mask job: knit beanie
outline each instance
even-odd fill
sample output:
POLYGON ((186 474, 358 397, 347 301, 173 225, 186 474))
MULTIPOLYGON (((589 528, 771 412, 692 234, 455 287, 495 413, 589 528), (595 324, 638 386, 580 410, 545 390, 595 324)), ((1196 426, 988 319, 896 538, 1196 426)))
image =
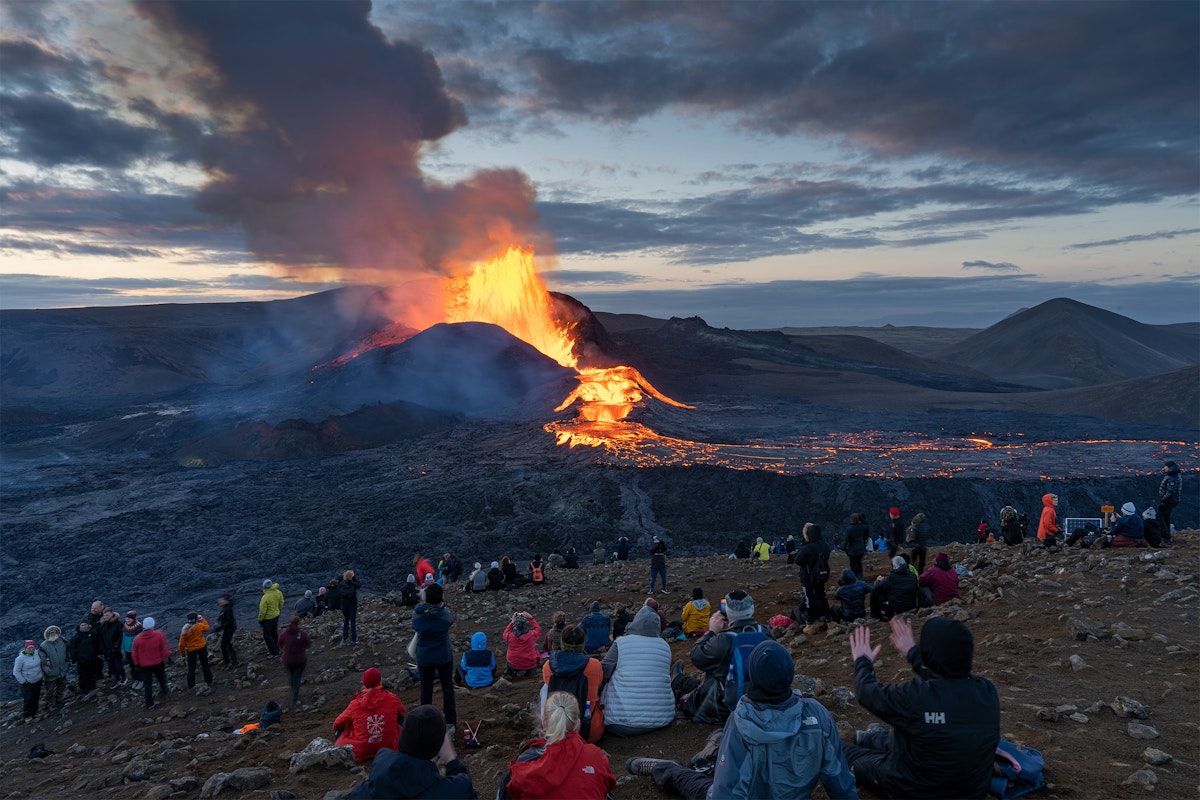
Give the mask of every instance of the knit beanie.
POLYGON ((23 649, 36 649, 36 643, 32 640, 25 640, 23 647, 23 649))
POLYGON ((780 702, 790 696, 792 683, 795 672, 794 662, 788 650, 774 640, 767 640, 756 645, 749 657, 748 668, 750 684, 748 692, 751 699, 761 702, 780 702))
POLYGON ((899 508, 895 507, 889 508, 889 516, 893 518, 899 518, 901 513, 899 508))
POLYGON ((371 667, 364 671, 362 678, 362 683, 365 688, 373 688, 379 686, 382 680, 381 673, 377 668, 371 667))
POLYGON ((444 595, 444 591, 442 586, 437 584, 432 584, 424 589, 424 596, 425 602, 432 605, 436 605, 442 603, 444 595))
POLYGON ((399 751, 415 758, 431 761, 439 752, 446 736, 446 723, 441 711, 431 705, 420 705, 405 717, 401 730, 398 747, 399 751))
POLYGON ((1136 509, 1135 505, 1131 502, 1125 502, 1121 508, 1121 512, 1123 516, 1131 516, 1136 513, 1136 509))
POLYGON ((599 601, 593 601, 590 605, 590 612, 594 613, 598 613, 601 609, 601 605, 599 601))
POLYGON ((312 599, 312 591, 307 589, 304 593, 304 598, 307 599, 312 599))
POLYGON ((1157 515, 1155 507, 1148 507, 1143 513, 1142 515, 1144 519, 1156 519, 1157 515))
POLYGON ((142 624, 144 631, 148 631, 154 629, 156 624, 154 618, 148 616, 143 619, 142 624))
POLYGON ((268 578, 263 580, 262 585, 263 590, 270 588, 273 582, 270 578, 268 578))
POLYGON ((753 619, 755 611, 754 601, 748 593, 740 589, 735 589, 725 596, 726 609, 729 619, 736 620, 753 619))
POLYGON ((905 559, 901 556, 897 555, 892 558, 892 565, 893 569, 902 569, 907 563, 905 559))

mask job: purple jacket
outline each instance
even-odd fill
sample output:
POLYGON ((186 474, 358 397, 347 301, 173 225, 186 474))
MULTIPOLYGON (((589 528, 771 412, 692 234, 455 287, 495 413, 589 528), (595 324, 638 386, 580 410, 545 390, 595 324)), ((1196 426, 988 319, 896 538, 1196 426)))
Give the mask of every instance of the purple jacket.
POLYGON ((281 661, 284 666, 300 666, 307 663, 307 650, 311 645, 311 639, 308 633, 301 628, 298 623, 288 624, 278 637, 278 644, 281 649, 281 661))

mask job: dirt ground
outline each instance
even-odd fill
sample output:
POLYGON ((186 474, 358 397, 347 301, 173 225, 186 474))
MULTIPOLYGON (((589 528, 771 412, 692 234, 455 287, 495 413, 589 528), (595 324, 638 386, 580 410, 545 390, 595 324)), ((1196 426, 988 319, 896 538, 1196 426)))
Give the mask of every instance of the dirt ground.
MULTIPOLYGON (((955 561, 975 570, 962 581, 963 599, 938 611, 966 619, 976 638, 975 671, 994 681, 1001 696, 1003 737, 1043 751, 1049 784, 1038 798, 1197 797, 1200 781, 1199 597, 1200 534, 1186 530, 1171 550, 1035 552, 1027 556, 999 545, 942 547, 955 561), (1120 695, 1144 705, 1147 719, 1121 717, 1111 707, 1120 695), (1173 760, 1147 768, 1143 754, 1147 747, 1165 751, 1173 760), (1152 726, 1160 736, 1152 740, 1131 738, 1130 722, 1152 726), (1124 783, 1135 773, 1152 787, 1124 783)), ((254 722, 266 700, 287 700, 284 670, 267 656, 257 628, 247 627, 236 639, 244 667, 235 673, 218 668, 215 692, 203 697, 186 690, 178 658, 169 670, 174 694, 150 713, 129 688, 104 690, 88 700, 74 699, 63 714, 22 726, 19 705, 7 704, 0 720, 0 797, 196 798, 209 776, 243 767, 268 767, 273 781, 264 788, 220 797, 323 798, 327 792, 347 789, 363 776, 341 768, 288 775, 288 758, 316 737, 332 738, 330 725, 360 684, 361 670, 376 665, 410 710, 418 703, 417 688, 404 681, 405 645, 411 634, 404 610, 374 598, 360 608, 360 644, 340 648, 340 616, 330 614, 310 624, 314 644, 299 711, 285 712, 282 724, 260 733, 236 736, 218 729, 254 722), (39 742, 56 753, 47 759, 26 760, 26 754, 39 742)), ((475 630, 483 630, 502 661, 499 633, 513 610, 529 610, 544 624, 560 608, 577 621, 592 600, 640 606, 645 599, 646 561, 551 572, 547 586, 474 595, 453 588, 447 596, 459 653, 475 630)), ((461 751, 480 797, 493 797, 509 759, 534 732, 529 709, 541 684, 531 677, 485 690, 458 691, 459 724, 481 722, 481 748, 461 751)), ((796 604, 800 593, 795 569, 779 558, 761 565, 717 557, 671 560, 672 594, 658 597, 670 617, 676 617, 696 585, 713 601, 734 587, 746 588, 754 598, 760 623, 796 604)), ((854 701, 840 703, 831 690, 852 686, 848 641, 843 628, 783 640, 795 653, 797 674, 820 680, 818 697, 830 709, 847 739, 874 719, 854 701)), ((661 732, 627 740, 608 735, 601 740, 618 780, 614 799, 664 797, 650 779, 628 776, 624 764, 631 755, 688 759, 714 728, 678 719, 661 732)), ((883 682, 906 680, 912 673, 887 643, 876 669, 883 682)), ((872 552, 866 559, 867 576, 884 573, 884 555, 872 552)), ((674 656, 685 659, 691 643, 673 642, 674 656)), ((887 625, 872 622, 872 636, 885 642, 887 625)), ((835 575, 845 564, 845 554, 833 554, 835 575)), ((252 622, 252 610, 242 608, 242 623, 252 622)))

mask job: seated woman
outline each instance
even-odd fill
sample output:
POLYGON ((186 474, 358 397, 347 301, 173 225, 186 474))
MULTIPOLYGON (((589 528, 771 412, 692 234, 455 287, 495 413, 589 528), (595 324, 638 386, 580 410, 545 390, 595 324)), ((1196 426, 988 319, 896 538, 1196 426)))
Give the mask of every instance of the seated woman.
POLYGON ((554 692, 547 698, 542 717, 542 726, 546 737, 533 740, 510 762, 508 771, 502 780, 497 800, 537 800, 541 798, 576 798, 580 800, 603 800, 616 784, 607 756, 599 747, 586 743, 578 733, 580 722, 578 702, 567 692, 554 692))
POLYGON ((531 584, 540 585, 544 583, 544 572, 545 566, 540 554, 535 553, 529 565, 530 575, 529 580, 531 584))
POLYGON ((494 676, 497 664, 493 653, 487 649, 487 638, 485 632, 477 631, 471 637, 471 650, 463 653, 455 676, 459 683, 471 688, 481 688, 489 686, 494 682, 494 676))
POLYGON ((590 604, 589 613, 582 618, 579 624, 585 634, 585 653, 592 655, 608 647, 611 643, 610 635, 612 624, 611 618, 601 611, 601 605, 599 601, 595 601, 590 604))
POLYGON ((547 654, 562 649, 561 642, 561 638, 562 632, 566 625, 565 615, 564 611, 559 610, 554 612, 552 619, 552 624, 551 628, 547 629, 540 646, 543 652, 547 654))
POLYGON ((620 736, 640 735, 668 726, 675 717, 675 705, 671 685, 671 646, 659 636, 659 619, 652 609, 644 606, 626 628, 626 635, 615 640, 602 661, 603 689, 601 697, 606 729, 620 736))
POLYGON ((520 575, 517 567, 508 556, 503 556, 499 562, 501 571, 504 577, 505 588, 517 588, 526 584, 526 579, 520 575))
POLYGON ((692 589, 692 600, 684 606, 682 612, 683 632, 690 637, 699 637, 708 629, 709 619, 712 613, 712 609, 709 603, 703 596, 703 590, 700 586, 692 589))
POLYGON ((588 656, 584 651, 585 634, 582 628, 576 625, 569 625, 564 628, 562 636, 562 650, 553 652, 541 668, 545 685, 542 690, 543 705, 545 696, 553 693, 553 687, 561 687, 574 682, 581 676, 586 680, 586 692, 581 709, 581 725, 577 727, 581 736, 588 742, 596 742, 604 732, 605 720, 599 696, 603 678, 603 671, 599 661, 588 656))
POLYGON ((918 579, 919 585, 928 588, 931 594, 931 604, 935 606, 945 603, 952 599, 961 597, 959 587, 959 577, 956 570, 952 567, 948 554, 939 551, 934 561, 934 565, 926 570, 918 579))
POLYGON ((486 576, 486 588, 489 590, 499 590, 505 588, 505 578, 504 574, 500 568, 499 562, 493 561, 489 570, 486 576))
POLYGON ((381 686, 381 672, 373 667, 367 669, 362 676, 363 690, 355 695, 348 706, 334 721, 333 728, 338 735, 335 745, 352 745, 355 761, 360 762, 373 758, 381 748, 397 749, 406 708, 398 697, 381 686))
POLYGON ((530 675, 538 665, 540 658, 537 645, 542 629, 538 622, 532 616, 522 612, 516 612, 501 636, 507 644, 505 676, 509 677, 530 675))

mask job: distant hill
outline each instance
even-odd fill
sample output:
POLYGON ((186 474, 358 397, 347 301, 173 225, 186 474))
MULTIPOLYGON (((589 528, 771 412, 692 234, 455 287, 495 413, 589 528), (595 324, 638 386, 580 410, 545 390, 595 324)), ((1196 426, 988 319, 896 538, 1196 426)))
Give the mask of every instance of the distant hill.
POLYGON ((980 332, 934 353, 935 357, 973 368, 997 380, 1049 389, 1089 386, 1174 371, 1200 362, 1200 342, 1187 326, 1150 326, 1109 311, 1059 297, 1013 315, 980 332))
POLYGON ((959 343, 968 337, 979 332, 980 328, 951 328, 920 326, 903 326, 886 325, 877 327, 852 326, 840 327, 786 327, 779 330, 789 336, 807 336, 848 335, 864 337, 908 353, 925 358, 936 358, 940 351, 959 343))

